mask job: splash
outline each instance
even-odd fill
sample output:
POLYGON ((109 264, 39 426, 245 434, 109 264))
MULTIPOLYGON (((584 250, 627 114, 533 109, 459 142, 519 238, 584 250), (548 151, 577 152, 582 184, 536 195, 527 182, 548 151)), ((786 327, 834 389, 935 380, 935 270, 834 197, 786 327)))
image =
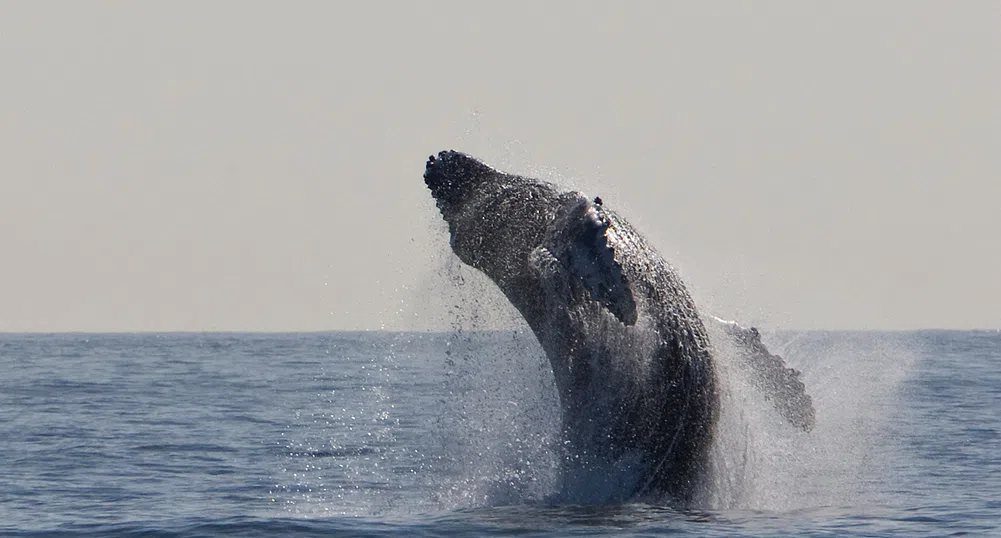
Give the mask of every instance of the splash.
MULTIPOLYGON (((615 498, 616 475, 629 484, 632 467, 567 474, 558 396, 549 362, 523 320, 489 280, 460 262, 442 257, 440 269, 425 285, 437 291, 437 301, 448 305, 449 332, 334 336, 315 358, 303 362, 300 387, 277 406, 296 411, 275 447, 280 470, 271 488, 272 504, 287 514, 302 516, 352 515, 386 517, 407 513, 532 504, 551 505, 588 504, 599 498, 615 498)), ((816 424, 808 434, 790 425, 758 391, 725 339, 712 335, 722 399, 712 454, 712 477, 701 507, 706 509, 787 511, 807 508, 880 503, 895 481, 891 459, 899 454, 892 431, 901 383, 913 369, 915 351, 893 333, 827 332, 780 332, 764 334, 766 345, 800 372, 816 408, 816 424)))
POLYGON ((888 479, 882 474, 893 440, 886 425, 896 411, 901 381, 912 371, 915 354, 899 339, 888 333, 849 332, 784 332, 765 335, 767 345, 785 358, 789 366, 800 370, 817 411, 816 426, 809 434, 790 427, 763 398, 733 359, 733 351, 721 339, 713 339, 717 350, 716 362, 721 378, 723 400, 713 457, 712 507, 723 509, 787 510, 823 506, 844 506, 875 501, 880 489, 888 479))
MULTIPOLYGON (((887 426, 898 409, 900 383, 912 372, 916 352, 892 333, 852 332, 773 332, 762 335, 767 347, 784 358, 789 366, 799 370, 816 407, 816 425, 809 433, 790 425, 758 389, 739 359, 730 339, 710 331, 721 389, 721 412, 713 444, 711 481, 705 493, 705 508, 722 510, 739 509, 787 511, 797 509, 876 502, 892 477, 885 476, 886 458, 892 457, 894 439, 887 426)), ((485 277, 456 261, 442 270, 452 320, 446 374, 450 392, 449 413, 439 424, 444 435, 460 436, 465 458, 457 456, 452 472, 460 476, 441 497, 445 506, 492 506, 530 502, 577 503, 595 495, 594 488, 609 486, 609 476, 575 475, 569 488, 562 487, 559 406, 547 359, 526 327, 520 326, 517 313, 485 277), (484 341, 482 332, 501 318, 517 327, 507 343, 484 341)))
POLYGON ((435 424, 436 440, 445 456, 430 475, 438 484, 432 495, 443 508, 510 505, 541 500, 552 494, 559 476, 559 406, 553 376, 548 361, 521 317, 485 276, 461 263, 453 257, 437 272, 444 298, 448 303, 450 329, 445 338, 443 383, 446 401, 435 424))

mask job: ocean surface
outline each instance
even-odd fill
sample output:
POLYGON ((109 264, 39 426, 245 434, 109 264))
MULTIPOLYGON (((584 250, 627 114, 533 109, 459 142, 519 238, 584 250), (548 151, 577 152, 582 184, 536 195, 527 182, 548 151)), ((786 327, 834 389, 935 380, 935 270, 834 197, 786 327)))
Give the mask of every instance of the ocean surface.
MULTIPOLYGON (((560 462, 558 405, 549 366, 531 335, 524 332, 456 332, 447 333, 167 334, 0 334, 0 535, 218 536, 473 536, 634 536, 676 534, 707 536, 906 536, 1001 535, 1001 335, 997 332, 782 332, 765 334, 765 342, 801 372, 818 411, 816 429, 806 434, 787 425, 736 376, 724 375, 724 409, 717 436, 711 494, 705 506, 686 510, 652 504, 587 505, 571 503, 557 492, 560 462)), ((587 483, 573 498, 587 499, 587 483)))

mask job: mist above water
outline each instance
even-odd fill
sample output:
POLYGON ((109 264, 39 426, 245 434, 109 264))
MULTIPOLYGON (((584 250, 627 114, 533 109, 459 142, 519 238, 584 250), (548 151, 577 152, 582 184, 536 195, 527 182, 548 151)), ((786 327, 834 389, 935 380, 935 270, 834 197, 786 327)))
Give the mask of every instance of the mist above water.
MULTIPOLYGON (((347 392, 315 402, 314 425, 288 440, 291 451, 347 447, 352 450, 368 445, 346 441, 352 434, 344 431, 358 420, 367 420, 378 443, 376 449, 336 471, 326 461, 312 460, 306 468, 290 466, 292 489, 304 490, 292 496, 298 513, 327 513, 330 508, 346 514, 417 512, 526 504, 585 504, 611 497, 609 477, 575 476, 572 485, 565 480, 559 400, 549 362, 523 319, 488 278, 462 263, 449 251, 441 221, 433 221, 441 247, 430 254, 438 268, 417 286, 409 303, 391 316, 431 318, 421 325, 450 327, 445 333, 397 335, 388 349, 372 350, 362 402, 344 402, 347 392), (404 405, 414 413, 405 425, 393 422, 404 405), (333 472, 347 474, 349 486, 330 478, 333 472), (417 402, 395 399, 405 392, 417 402), (315 487, 321 482, 341 484, 335 487, 315 487)), ((704 508, 716 510, 791 510, 876 502, 896 478, 890 456, 898 453, 893 427, 901 382, 913 371, 914 350, 891 333, 762 332, 765 345, 799 371, 816 408, 816 426, 807 434, 787 423, 749 380, 725 338, 711 333, 721 393, 721 409, 712 454, 712 476, 706 488, 704 508)))
MULTIPOLYGON (((894 478, 887 475, 885 458, 896 441, 887 427, 897 409, 898 387, 912 369, 914 353, 887 333, 764 332, 764 341, 771 351, 784 357, 788 366, 799 370, 817 411, 816 426, 806 433, 788 424, 754 386, 737 360, 727 338, 711 333, 721 393, 721 412, 714 441, 711 484, 707 484, 706 509, 789 510, 827 506, 846 506, 870 500, 894 478)), ((608 486, 607 476, 590 484, 576 480, 577 493, 561 487, 560 409, 547 358, 516 312, 485 276, 453 259, 445 258, 436 285, 447 304, 453 332, 448 337, 443 376, 450 395, 436 434, 453 447, 460 483, 448 485, 447 504, 474 506, 528 502, 587 503, 590 495, 600 498, 608 492, 595 491, 599 483, 608 486), (515 325, 515 331, 485 337, 479 332, 494 328, 498 320, 515 325), (495 345, 484 344, 483 338, 497 338, 495 345)))

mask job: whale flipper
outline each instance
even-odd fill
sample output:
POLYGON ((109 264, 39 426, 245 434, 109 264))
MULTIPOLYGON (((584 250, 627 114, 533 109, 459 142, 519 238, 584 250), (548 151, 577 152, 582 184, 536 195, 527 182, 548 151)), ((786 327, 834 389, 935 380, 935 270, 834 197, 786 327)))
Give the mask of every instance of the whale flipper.
POLYGON ((588 292, 591 298, 601 304, 621 322, 626 325, 635 325, 638 316, 636 303, 621 264, 616 259, 614 249, 606 235, 613 222, 605 215, 598 198, 593 202, 575 192, 558 214, 554 231, 532 255, 534 264, 547 263, 551 272, 552 258, 558 261, 563 273, 570 282, 579 282, 588 292))
POLYGON ((793 425, 805 431, 811 431, 815 422, 815 412, 811 398, 806 392, 805 386, 800 377, 800 372, 792 368, 788 368, 781 356, 772 354, 762 342, 760 332, 754 327, 744 327, 735 322, 721 319, 714 316, 707 316, 711 326, 715 325, 729 338, 737 352, 737 358, 750 373, 752 382, 783 417, 793 425))

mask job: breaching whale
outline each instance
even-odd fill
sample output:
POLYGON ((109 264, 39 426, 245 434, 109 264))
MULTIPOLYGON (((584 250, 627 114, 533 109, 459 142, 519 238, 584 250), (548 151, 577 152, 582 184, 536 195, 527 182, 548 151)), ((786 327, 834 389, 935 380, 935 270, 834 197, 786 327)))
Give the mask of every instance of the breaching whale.
POLYGON ((675 270, 623 219, 597 199, 561 189, 549 182, 501 172, 461 152, 443 151, 427 160, 423 178, 448 226, 451 248, 460 260, 488 276, 525 319, 551 363, 561 405, 567 476, 581 475, 617 483, 616 494, 602 501, 668 496, 674 503, 689 504, 699 496, 709 471, 709 454, 721 402, 713 352, 705 323, 717 323, 742 351, 743 359, 758 372, 759 385, 789 421, 806 430, 813 425, 814 411, 797 373, 765 349, 756 330, 702 316, 675 270))

